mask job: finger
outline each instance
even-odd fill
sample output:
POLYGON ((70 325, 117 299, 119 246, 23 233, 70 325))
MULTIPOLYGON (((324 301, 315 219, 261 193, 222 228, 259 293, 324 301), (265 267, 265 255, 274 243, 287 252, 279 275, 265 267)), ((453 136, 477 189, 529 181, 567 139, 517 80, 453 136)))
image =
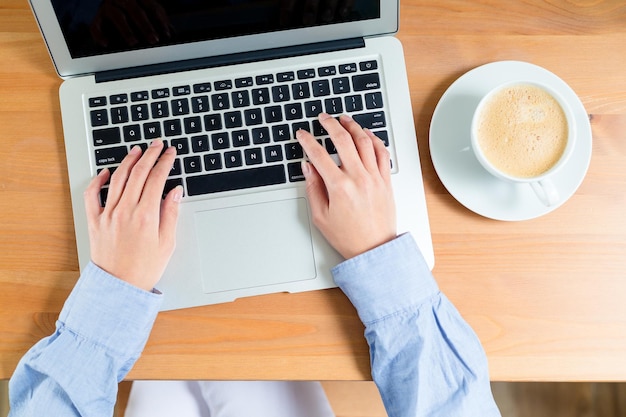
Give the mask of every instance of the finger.
POLYGON ((88 223, 93 223, 102 212, 103 210, 100 203, 100 192, 102 188, 110 178, 110 172, 107 167, 96 176, 90 182, 84 193, 84 201, 88 223))
POLYGON ((132 168, 129 176, 121 203, 127 204, 133 206, 137 204, 141 197, 148 178, 163 148, 163 142, 160 140, 155 140, 150 145, 143 155, 132 168))
POLYGON ((169 192, 161 204, 161 219, 159 232, 162 242, 169 242, 171 246, 170 249, 172 250, 175 243, 176 233, 176 228, 179 211, 179 206, 183 193, 183 187, 179 185, 169 192))
POLYGON ((109 192, 107 198, 107 203, 105 209, 109 210, 115 208, 118 204, 124 192, 130 174, 133 167, 141 157, 141 148, 138 146, 134 146, 129 153, 111 176, 110 181, 109 192))
POLYGON ((372 139, 357 122, 347 115, 342 115, 340 121, 343 127, 350 133, 362 163, 368 172, 378 172, 379 170, 377 164, 376 156, 372 139))
POLYGON ((304 130, 298 130, 296 133, 296 137, 301 145, 309 160, 315 167, 317 171, 326 183, 332 183, 333 181, 341 172, 334 161, 323 146, 319 144, 315 138, 308 132, 304 130))
POLYGON ((379 138, 372 132, 368 129, 365 129, 366 134, 369 136, 372 141, 377 162, 378 169, 381 175, 385 181, 389 183, 391 178, 391 163, 390 154, 383 141, 379 138))
POLYGON ((342 165, 349 170, 353 168, 362 166, 354 141, 350 133, 333 117, 323 112, 319 117, 320 124, 328 133, 332 142, 335 146, 338 155, 342 165))
POLYGON ((314 223, 319 226, 321 219, 325 218, 328 211, 329 201, 326 187, 320 175, 312 164, 306 161, 302 161, 302 169, 306 182, 306 190, 313 217, 314 223))
POLYGON ((140 199, 142 204, 152 205, 160 202, 167 178, 171 171, 176 154, 176 149, 173 147, 168 147, 157 162, 150 171, 148 176, 144 183, 143 191, 140 199))

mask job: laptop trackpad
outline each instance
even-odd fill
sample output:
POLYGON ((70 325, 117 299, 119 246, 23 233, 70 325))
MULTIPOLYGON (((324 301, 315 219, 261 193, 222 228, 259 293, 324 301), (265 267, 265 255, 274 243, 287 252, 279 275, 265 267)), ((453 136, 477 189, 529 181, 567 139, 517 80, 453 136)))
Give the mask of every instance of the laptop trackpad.
POLYGON ((202 276, 204 293, 208 293, 249 288, 291 282, 316 278, 316 273, 307 203, 304 198, 286 200, 216 209, 195 213, 196 230, 203 272, 202 276))

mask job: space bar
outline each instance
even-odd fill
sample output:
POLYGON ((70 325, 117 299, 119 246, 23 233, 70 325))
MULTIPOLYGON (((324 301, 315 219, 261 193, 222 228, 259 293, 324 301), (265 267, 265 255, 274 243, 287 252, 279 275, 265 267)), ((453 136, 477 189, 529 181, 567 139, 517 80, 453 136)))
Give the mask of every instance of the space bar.
POLYGON ((187 191, 189 196, 199 195, 227 191, 256 187, 270 185, 285 183, 286 179, 285 171, 283 165, 276 165, 272 166, 262 167, 243 170, 217 173, 191 177, 187 177, 187 191))

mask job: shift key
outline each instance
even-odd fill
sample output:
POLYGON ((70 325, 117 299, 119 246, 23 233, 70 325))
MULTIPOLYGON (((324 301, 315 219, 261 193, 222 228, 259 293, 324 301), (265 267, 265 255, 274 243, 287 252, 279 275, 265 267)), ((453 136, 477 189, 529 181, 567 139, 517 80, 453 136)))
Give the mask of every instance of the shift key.
POLYGON ((100 166, 102 165, 117 164, 121 163, 124 158, 128 153, 127 146, 119 146, 121 147, 116 147, 101 149, 97 149, 95 152, 96 161, 96 165, 100 166))

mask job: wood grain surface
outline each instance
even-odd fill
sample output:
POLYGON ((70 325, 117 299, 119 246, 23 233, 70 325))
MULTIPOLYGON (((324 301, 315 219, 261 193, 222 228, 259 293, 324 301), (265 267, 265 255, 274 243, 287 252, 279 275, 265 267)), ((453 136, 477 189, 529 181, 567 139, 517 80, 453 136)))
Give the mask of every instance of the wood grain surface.
MULTIPOLYGON (((626 4, 621 0, 603 1, 575 0, 516 0, 512 1, 402 0, 399 37, 404 45, 436 260, 434 273, 439 285, 475 329, 487 352, 493 380, 626 380, 626 138, 626 4), (576 194, 559 209, 538 219, 521 222, 499 222, 480 217, 464 208, 448 193, 434 171, 428 148, 429 123, 440 96, 455 79, 476 66, 499 60, 523 60, 542 66, 564 79, 580 97, 590 117, 593 134, 593 156, 587 176, 576 194)), ((58 96, 60 84, 26 0, 0 0, 0 269, 0 378, 8 378, 25 351, 42 337, 51 333, 60 308, 79 275, 58 96)), ((362 336, 363 329, 353 308, 338 289, 290 295, 278 294, 239 300, 233 303, 164 313, 160 315, 142 358, 130 374, 129 379, 286 379, 357 380, 370 378, 368 350, 362 336)))

